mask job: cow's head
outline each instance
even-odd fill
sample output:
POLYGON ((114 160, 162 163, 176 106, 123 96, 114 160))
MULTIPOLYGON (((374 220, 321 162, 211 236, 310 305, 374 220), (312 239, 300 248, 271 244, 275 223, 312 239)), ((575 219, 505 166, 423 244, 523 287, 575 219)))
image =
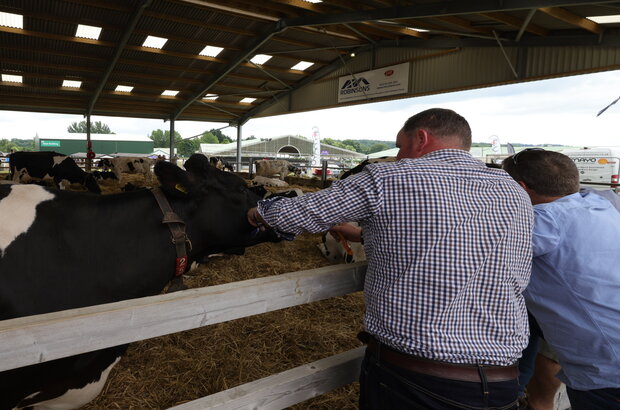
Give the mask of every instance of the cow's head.
POLYGON ((162 188, 170 200, 183 205, 188 233, 195 247, 193 256, 197 258, 229 249, 249 246, 268 241, 278 241, 277 237, 273 231, 258 232, 247 221, 246 215, 248 210, 255 206, 260 197, 248 189, 244 180, 236 175, 222 171, 210 165, 208 158, 201 154, 194 154, 184 164, 185 170, 171 163, 160 161, 155 166, 155 173, 159 180, 162 188))
POLYGON ((291 165, 289 165, 288 168, 289 172, 295 174, 293 175, 297 176, 297 177, 301 175, 302 171, 301 169, 295 166, 291 165))
POLYGON ((90 173, 86 173, 84 177, 84 185, 87 189, 88 191, 99 194, 101 193, 101 189, 94 175, 90 173))

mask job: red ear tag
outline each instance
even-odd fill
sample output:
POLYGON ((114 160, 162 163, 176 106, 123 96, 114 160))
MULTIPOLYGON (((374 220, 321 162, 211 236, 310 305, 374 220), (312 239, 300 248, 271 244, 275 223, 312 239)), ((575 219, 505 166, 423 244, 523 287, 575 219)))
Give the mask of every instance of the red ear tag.
POLYGON ((182 256, 184 257, 180 257, 176 258, 175 275, 175 276, 179 276, 181 275, 185 272, 187 265, 187 256, 182 256))

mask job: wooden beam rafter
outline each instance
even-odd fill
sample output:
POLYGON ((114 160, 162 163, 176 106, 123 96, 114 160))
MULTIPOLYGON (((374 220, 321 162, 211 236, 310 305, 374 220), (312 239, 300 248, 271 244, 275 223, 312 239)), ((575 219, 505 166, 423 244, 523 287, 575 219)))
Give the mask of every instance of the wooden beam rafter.
POLYGON ((537 9, 557 19, 591 32, 595 34, 600 34, 603 32, 603 28, 600 25, 593 21, 560 7, 546 7, 537 9))
MULTIPOLYGON (((481 15, 519 29, 523 26, 524 21, 518 18, 503 12, 492 12, 488 13, 481 13, 481 15)), ((548 30, 542 27, 537 25, 530 22, 525 28, 525 31, 541 36, 546 36, 550 33, 548 30)))

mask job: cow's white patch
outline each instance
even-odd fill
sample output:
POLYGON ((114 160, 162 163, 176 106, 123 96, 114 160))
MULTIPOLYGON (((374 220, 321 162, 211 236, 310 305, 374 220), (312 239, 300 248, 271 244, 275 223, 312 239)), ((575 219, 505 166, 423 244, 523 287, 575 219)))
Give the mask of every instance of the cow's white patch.
POLYGON ((6 197, 0 200, 0 256, 2 256, 9 245, 21 234, 26 232, 34 222, 36 215, 36 208, 40 203, 54 198, 54 195, 47 191, 43 187, 36 185, 12 185, 10 194, 6 197))
POLYGON ((252 185, 256 186, 257 185, 269 186, 284 187, 288 186, 290 185, 286 182, 278 179, 265 177, 261 176, 256 176, 252 181, 252 185))
MULTIPOLYGON (((37 403, 34 405, 34 409, 39 410, 67 410, 80 408, 96 398, 101 392, 113 367, 120 361, 120 356, 108 367, 103 371, 99 380, 89 384, 80 389, 71 389, 61 396, 56 398, 37 403)), ((28 397, 31 398, 40 393, 36 393, 28 397)))
POLYGON ((53 161, 53 166, 55 166, 63 162, 67 157, 68 156, 56 156, 52 157, 53 161))

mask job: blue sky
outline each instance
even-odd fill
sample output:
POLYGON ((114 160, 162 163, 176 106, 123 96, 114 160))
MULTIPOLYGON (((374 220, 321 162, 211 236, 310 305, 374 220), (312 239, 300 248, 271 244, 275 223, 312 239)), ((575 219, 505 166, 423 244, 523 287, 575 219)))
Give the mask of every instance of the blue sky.
MULTIPOLYGON (((617 129, 620 122, 620 102, 598 117, 597 112, 620 96, 620 70, 518 84, 369 104, 330 109, 251 120, 244 125, 242 137, 270 137, 291 134, 311 137, 313 126, 319 127, 321 136, 336 139, 372 139, 393 141, 397 132, 408 117, 424 109, 438 107, 453 109, 465 117, 472 126, 474 142, 489 142, 492 135, 497 135, 501 142, 536 144, 548 143, 579 146, 611 145, 620 147, 620 134, 617 129)), ((36 134, 50 137, 55 134, 63 134, 72 122, 82 120, 83 116, 0 111, 0 138, 32 138, 36 134)), ((148 136, 153 129, 169 129, 169 123, 157 120, 110 117, 93 117, 92 121, 104 121, 115 133, 132 133, 148 136)), ((213 128, 219 128, 227 124, 178 121, 174 127, 185 138, 213 128)), ((222 129, 225 134, 236 137, 236 128, 222 129)))

